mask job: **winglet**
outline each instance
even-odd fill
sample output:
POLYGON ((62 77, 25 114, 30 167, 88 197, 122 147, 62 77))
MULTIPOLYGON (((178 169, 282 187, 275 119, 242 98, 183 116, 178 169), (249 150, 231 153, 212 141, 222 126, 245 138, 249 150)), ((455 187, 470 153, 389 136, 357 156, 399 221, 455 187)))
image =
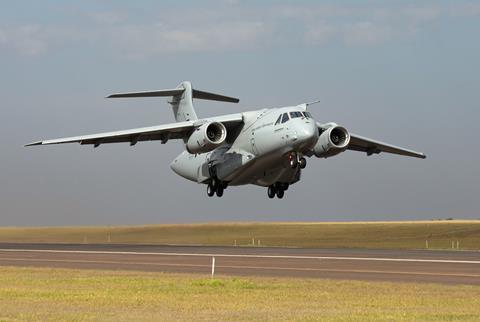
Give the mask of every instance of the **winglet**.
POLYGON ((43 143, 43 141, 38 141, 30 143, 24 145, 24 147, 33 146, 42 145, 43 143))

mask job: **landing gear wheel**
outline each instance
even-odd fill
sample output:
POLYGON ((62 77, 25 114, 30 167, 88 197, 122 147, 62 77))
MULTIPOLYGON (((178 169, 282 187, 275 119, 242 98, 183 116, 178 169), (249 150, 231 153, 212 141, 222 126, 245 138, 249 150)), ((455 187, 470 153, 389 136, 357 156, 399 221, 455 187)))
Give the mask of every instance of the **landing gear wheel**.
POLYGON ((216 193, 217 197, 222 197, 223 195, 224 189, 222 185, 219 185, 217 188, 216 193))
POLYGON ((284 191, 283 187, 279 187, 278 189, 277 187, 276 194, 279 199, 282 199, 284 196, 284 191))
POLYGON ((301 169, 304 169, 306 167, 307 163, 306 159, 303 157, 302 156, 299 160, 299 165, 301 169))
POLYGON ((275 189, 273 185, 272 185, 270 186, 269 186, 267 190, 267 194, 270 199, 274 198, 276 193, 275 189))
POLYGON ((210 198, 211 197, 215 194, 215 190, 214 190, 212 185, 210 182, 207 186, 207 194, 210 198))
POLYGON ((216 191, 218 186, 219 186, 219 182, 218 180, 214 178, 215 179, 212 179, 211 183, 209 184, 211 184, 214 191, 216 191))

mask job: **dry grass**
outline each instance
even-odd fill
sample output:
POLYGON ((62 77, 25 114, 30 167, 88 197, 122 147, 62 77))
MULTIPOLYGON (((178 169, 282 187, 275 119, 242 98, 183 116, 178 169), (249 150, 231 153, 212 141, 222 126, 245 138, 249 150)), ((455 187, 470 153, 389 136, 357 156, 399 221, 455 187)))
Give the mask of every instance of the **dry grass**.
POLYGON ((421 284, 397 284, 391 283, 311 279, 257 278, 240 279, 228 277, 213 280, 197 275, 181 275, 137 272, 0 267, 0 320, 24 321, 45 320, 93 321, 200 320, 268 320, 272 321, 287 320, 342 320, 346 321, 367 320, 416 320, 420 321, 461 320, 480 321, 480 286, 421 284))
POLYGON ((427 240, 430 248, 439 249, 448 249, 459 240, 460 249, 480 250, 480 221, 422 221, 420 222, 383 222, 315 223, 224 223, 169 225, 101 227, 63 227, 29 228, 0 228, 0 242, 36 242, 59 243, 109 243, 178 244, 233 245, 236 241, 238 245, 251 245, 254 237, 256 245, 260 241, 263 246, 329 247, 420 249, 424 248, 427 240))

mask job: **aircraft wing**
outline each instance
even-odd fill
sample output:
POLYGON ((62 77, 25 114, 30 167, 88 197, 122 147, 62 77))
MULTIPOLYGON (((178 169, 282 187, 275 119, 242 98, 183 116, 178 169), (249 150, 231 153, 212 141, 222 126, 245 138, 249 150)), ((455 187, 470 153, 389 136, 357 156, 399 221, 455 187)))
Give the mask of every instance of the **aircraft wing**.
POLYGON ((133 145, 140 141, 144 141, 161 140, 163 144, 170 139, 181 139, 186 138, 195 127, 200 125, 207 121, 215 121, 223 123, 227 127, 233 126, 243 122, 243 115, 239 113, 212 118, 210 119, 179 122, 155 126, 101 133, 55 139, 34 142, 24 145, 26 146, 47 145, 69 143, 91 144, 96 147, 102 144, 113 143, 128 142, 133 145))
POLYGON ((405 156, 414 157, 425 159, 426 155, 422 153, 389 144, 379 141, 360 136, 356 134, 350 133, 350 142, 347 149, 357 151, 365 152, 369 155, 376 154, 383 152, 401 155, 405 156))
POLYGON ((169 139, 182 138, 184 133, 192 130, 194 126, 194 122, 191 121, 181 122, 156 126, 133 129, 101 133, 55 139, 33 142, 26 145, 27 146, 69 143, 92 144, 96 146, 107 143, 130 142, 131 146, 139 141, 160 140, 166 141, 169 139))

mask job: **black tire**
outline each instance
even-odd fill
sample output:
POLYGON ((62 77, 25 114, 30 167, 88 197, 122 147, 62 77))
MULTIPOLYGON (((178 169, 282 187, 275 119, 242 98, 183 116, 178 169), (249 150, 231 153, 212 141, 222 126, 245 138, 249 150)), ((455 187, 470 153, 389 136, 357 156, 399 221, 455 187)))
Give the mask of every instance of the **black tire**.
POLYGON ((210 198, 211 197, 215 194, 215 190, 213 188, 212 184, 209 183, 207 186, 207 194, 210 198))
POLYGON ((223 195, 224 190, 222 185, 219 185, 217 188, 216 193, 217 197, 222 197, 223 195))
POLYGON ((277 188, 276 193, 277 197, 280 199, 282 199, 284 196, 284 191, 283 187, 281 188, 277 188))
POLYGON ((216 191, 218 186, 219 186, 219 182, 218 180, 214 178, 215 179, 212 179, 211 183, 209 184, 211 184, 214 191, 216 191))
POLYGON ((270 199, 274 198, 276 193, 275 189, 273 185, 272 185, 270 186, 269 186, 267 190, 267 194, 270 199))
POLYGON ((306 159, 303 157, 301 157, 299 161, 299 165, 301 169, 304 169, 306 167, 307 163, 306 159))

